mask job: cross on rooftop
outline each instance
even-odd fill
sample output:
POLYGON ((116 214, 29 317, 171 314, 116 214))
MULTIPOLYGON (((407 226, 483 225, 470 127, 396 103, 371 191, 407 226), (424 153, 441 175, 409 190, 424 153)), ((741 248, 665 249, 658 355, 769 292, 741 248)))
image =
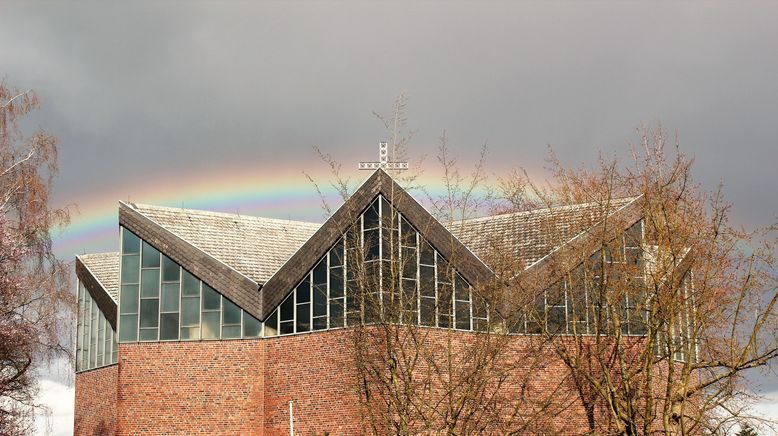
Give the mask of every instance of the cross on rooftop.
POLYGON ((379 162, 360 162, 358 168, 361 170, 387 169, 392 170, 408 170, 408 162, 388 162, 388 143, 385 141, 379 141, 379 162))

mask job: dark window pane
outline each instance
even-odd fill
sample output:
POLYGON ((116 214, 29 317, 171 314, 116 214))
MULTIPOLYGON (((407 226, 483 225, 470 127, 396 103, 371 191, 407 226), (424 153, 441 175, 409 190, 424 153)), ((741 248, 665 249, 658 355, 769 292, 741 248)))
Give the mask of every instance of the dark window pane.
POLYGON ((188 296, 200 296, 200 281, 194 276, 184 269, 183 276, 182 291, 183 295, 188 296))
POLYGON ((121 269, 122 267, 121 280, 122 284, 126 284, 139 283, 140 265, 139 266, 140 259, 139 255, 123 255, 122 258, 122 262, 121 269))
POLYGON ((456 302, 456 329, 469 330, 470 328, 470 303, 456 302))
POLYGON ((642 247, 642 225, 643 221, 641 220, 636 223, 626 230, 625 235, 625 245, 628 247, 642 247))
POLYGON ((122 232, 122 252, 125 254, 140 254, 140 239, 134 234, 130 231, 123 227, 122 232))
POLYGON ((209 286, 203 282, 202 290, 203 296, 203 310, 220 310, 220 294, 213 289, 209 286))
POLYGON ((344 250, 344 244, 341 238, 336 244, 330 251, 330 266, 342 266, 343 264, 344 250))
POLYGON ((449 264, 442 256, 438 255, 437 258, 438 263, 437 264, 438 282, 452 283, 452 271, 449 264))
POLYGON ((549 307, 547 310, 547 324, 549 332, 556 333, 564 333, 566 327, 565 312, 564 307, 549 307))
POLYGON ((241 324, 241 309, 236 305, 229 300, 224 298, 222 302, 223 306, 223 324, 227 325, 230 324, 241 324))
POLYGON ((330 300, 330 327, 344 327, 344 303, 343 299, 338 299, 336 300, 330 300))
POLYGON ((487 305, 485 300, 479 296, 474 293, 473 298, 473 316, 480 318, 487 318, 487 305))
POLYGON ((139 340, 142 341, 157 341, 158 339, 158 329, 154 328, 152 329, 141 329, 140 332, 140 336, 139 340))
POLYGON ((434 265, 435 252, 428 242, 426 240, 422 240, 420 246, 420 263, 427 265, 434 265))
POLYGON ((294 333, 294 323, 290 321, 288 322, 281 322, 280 325, 280 334, 284 335, 286 334, 290 334, 294 333))
POLYGON ((196 327, 181 327, 181 335, 180 340, 195 340, 200 339, 200 326, 196 327))
POLYGON ((182 317, 181 319, 182 325, 188 326, 199 325, 200 319, 200 297, 182 297, 182 309, 181 313, 182 317))
POLYGON ((378 199, 376 199, 367 209, 364 214, 364 228, 366 229, 377 228, 379 223, 379 212, 378 199))
POLYGON ((403 218, 401 219, 402 223, 401 231, 402 235, 402 245, 410 247, 416 247, 416 241, 417 233, 410 224, 403 218))
POLYGON ((422 296, 435 297, 435 272, 434 267, 430 266, 424 266, 423 264, 420 268, 420 292, 422 296))
POLYGON ((292 295, 290 294, 281 305, 280 310, 280 318, 281 322, 293 320, 294 312, 294 301, 292 295))
POLYGON ((322 286, 318 286, 314 287, 313 298, 313 316, 317 316, 326 315, 327 311, 327 302, 326 285, 322 286))
POLYGON ((179 309, 179 283, 166 283, 162 285, 161 312, 177 312, 179 309))
POLYGON ((397 229, 399 225, 397 212, 390 204, 387 199, 382 196, 380 197, 381 205, 382 221, 382 225, 387 228, 397 229))
POLYGON ((202 339, 218 339, 220 332, 220 312, 204 312, 202 315, 202 339))
POLYGON ((160 336, 160 340, 177 340, 179 337, 179 317, 178 313, 167 313, 161 315, 160 336))
POLYGON ((267 337, 275 336, 278 335, 278 308, 271 313, 265 321, 265 328, 264 335, 267 337))
POLYGON ((138 313, 138 299, 139 287, 136 283, 135 285, 125 285, 121 286, 120 305, 120 313, 125 314, 129 314, 138 313))
POLYGON ((160 255, 159 251, 149 244, 144 241, 142 245, 143 245, 142 259, 142 268, 156 268, 160 266, 160 255))
POLYGON ((240 338, 241 332, 241 325, 235 326, 222 326, 222 339, 235 339, 240 338))
POLYGON ((415 311, 416 309, 418 297, 417 295, 416 282, 415 280, 404 279, 402 282, 402 306, 404 310, 409 311, 415 311))
POLYGON ((453 313, 452 300, 452 294, 453 290, 451 284, 440 283, 438 287, 438 309, 439 313, 447 314, 449 315, 453 313))
POLYGON ((559 281, 552 285, 546 289, 546 304, 549 306, 565 306, 565 295, 563 282, 559 281))
POLYGON ((141 297, 159 297, 159 289, 160 285, 159 280, 159 269, 151 269, 149 270, 143 270, 141 274, 141 297))
POLYGON ((435 299, 422 297, 420 300, 420 321, 421 325, 430 326, 434 326, 435 322, 435 299))
POLYGON ((367 293, 374 292, 379 289, 380 277, 380 266, 379 262, 370 262, 364 264, 365 272, 365 288, 360 291, 367 293))
POLYGON ((330 298, 338 298, 343 296, 344 294, 343 268, 340 267, 336 268, 330 268, 330 298))
POLYGON ((402 263, 403 277, 408 278, 416 278, 417 270, 417 265, 416 250, 411 248, 403 248, 402 255, 402 263))
POLYGON ((380 304, 379 295, 376 293, 365 294, 364 307, 364 318, 366 323, 375 323, 378 319, 380 304))
POLYGON ((310 301, 310 283, 308 277, 298 285, 296 289, 296 293, 297 303, 306 303, 310 301))
POLYGON ((364 233, 364 251, 366 260, 375 260, 379 258, 379 249, 380 245, 379 236, 379 229, 373 229, 371 230, 366 230, 364 233))
POLYGON ((255 318, 249 314, 244 312, 243 317, 243 336, 246 338, 252 338, 259 337, 261 333, 261 323, 255 318))
POLYGON ((120 335, 119 339, 121 342, 132 341, 136 341, 138 332, 138 315, 120 315, 120 335))
POLYGON ((486 319, 481 319, 473 318, 473 330, 477 331, 482 332, 488 331, 489 328, 488 323, 486 319))
POLYGON ((455 278, 455 285, 456 299, 458 300, 469 301, 469 287, 462 277, 458 273, 455 278))
POLYGON ((321 317, 317 318, 313 318, 313 330, 322 330, 327 328, 327 318, 325 317, 321 317))
POLYGON ((313 285, 326 285, 327 281, 327 265, 326 260, 321 260, 313 270, 313 285))
POLYGON ((438 319, 438 327, 443 328, 453 328, 453 317, 450 315, 443 314, 439 314, 438 319))
POLYGON ((310 304, 308 303, 297 305, 297 317, 296 322, 297 328, 296 332, 310 331, 310 322, 311 318, 310 311, 310 304))
POLYGON ((162 258, 162 267, 163 281, 170 282, 176 282, 180 281, 180 269, 179 265, 167 257, 163 255, 162 258))
POLYGON ((158 317, 159 315, 159 299, 142 299, 140 302, 140 327, 143 328, 157 327, 159 321, 158 317))

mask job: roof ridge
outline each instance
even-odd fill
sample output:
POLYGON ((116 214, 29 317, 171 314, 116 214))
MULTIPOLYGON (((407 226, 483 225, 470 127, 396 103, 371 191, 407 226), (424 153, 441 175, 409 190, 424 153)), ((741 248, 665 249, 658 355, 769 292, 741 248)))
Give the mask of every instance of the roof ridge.
POLYGON ((322 224, 317 222, 287 219, 266 217, 251 215, 246 215, 212 211, 207 210, 176 207, 155 205, 131 202, 133 203, 125 203, 139 212, 143 208, 162 210, 166 210, 174 212, 185 213, 189 213, 204 216, 215 216, 229 218, 235 218, 248 219, 260 221, 265 221, 291 223, 313 226, 321 226, 322 224))
MULTIPOLYGON (((114 302, 114 303, 118 304, 118 300, 113 297, 105 285, 90 267, 87 262, 84 262, 82 255, 76 255, 77 259, 81 260, 81 263, 94 279, 98 283, 102 289, 114 302)), ((109 254, 107 253, 91 253, 94 254, 109 254)), ((111 252, 111 254, 115 253, 118 254, 118 252, 111 252)), ((118 286, 117 289, 118 292, 118 286)))

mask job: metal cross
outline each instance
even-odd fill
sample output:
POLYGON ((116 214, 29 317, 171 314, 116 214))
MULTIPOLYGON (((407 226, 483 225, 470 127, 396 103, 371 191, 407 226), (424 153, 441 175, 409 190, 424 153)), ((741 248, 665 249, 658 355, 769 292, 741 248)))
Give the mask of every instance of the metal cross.
POLYGON ((407 170, 409 167, 407 162, 388 162, 388 143, 385 141, 379 141, 379 162, 360 162, 358 169, 363 170, 387 169, 394 170, 407 170))

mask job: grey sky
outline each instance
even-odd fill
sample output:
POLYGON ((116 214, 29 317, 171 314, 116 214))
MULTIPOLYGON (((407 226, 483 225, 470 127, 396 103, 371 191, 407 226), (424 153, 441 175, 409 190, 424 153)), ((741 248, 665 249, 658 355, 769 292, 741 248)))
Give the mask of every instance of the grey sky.
POLYGON ((488 140, 491 168, 499 172, 509 166, 541 167, 550 143, 568 165, 595 161, 597 150, 624 152, 639 123, 660 122, 679 133, 683 149, 696 157, 695 174, 708 189, 723 179, 738 223, 766 224, 778 214, 778 179, 775 175, 778 146, 778 2, 613 2, 367 3, 236 3, 4 3, 0 7, 0 75, 16 87, 37 89, 44 105, 32 121, 61 139, 61 174, 55 195, 59 204, 83 202, 83 198, 115 192, 118 201, 140 177, 151 178, 197 172, 208 178, 236 164, 254 163, 260 179, 264 170, 302 160, 300 166, 313 165, 315 143, 347 164, 374 156, 374 143, 385 135, 370 110, 386 111, 400 89, 410 92, 409 125, 418 130, 411 153, 434 154, 435 139, 446 128, 453 148, 465 161, 472 160, 479 145, 488 140))

